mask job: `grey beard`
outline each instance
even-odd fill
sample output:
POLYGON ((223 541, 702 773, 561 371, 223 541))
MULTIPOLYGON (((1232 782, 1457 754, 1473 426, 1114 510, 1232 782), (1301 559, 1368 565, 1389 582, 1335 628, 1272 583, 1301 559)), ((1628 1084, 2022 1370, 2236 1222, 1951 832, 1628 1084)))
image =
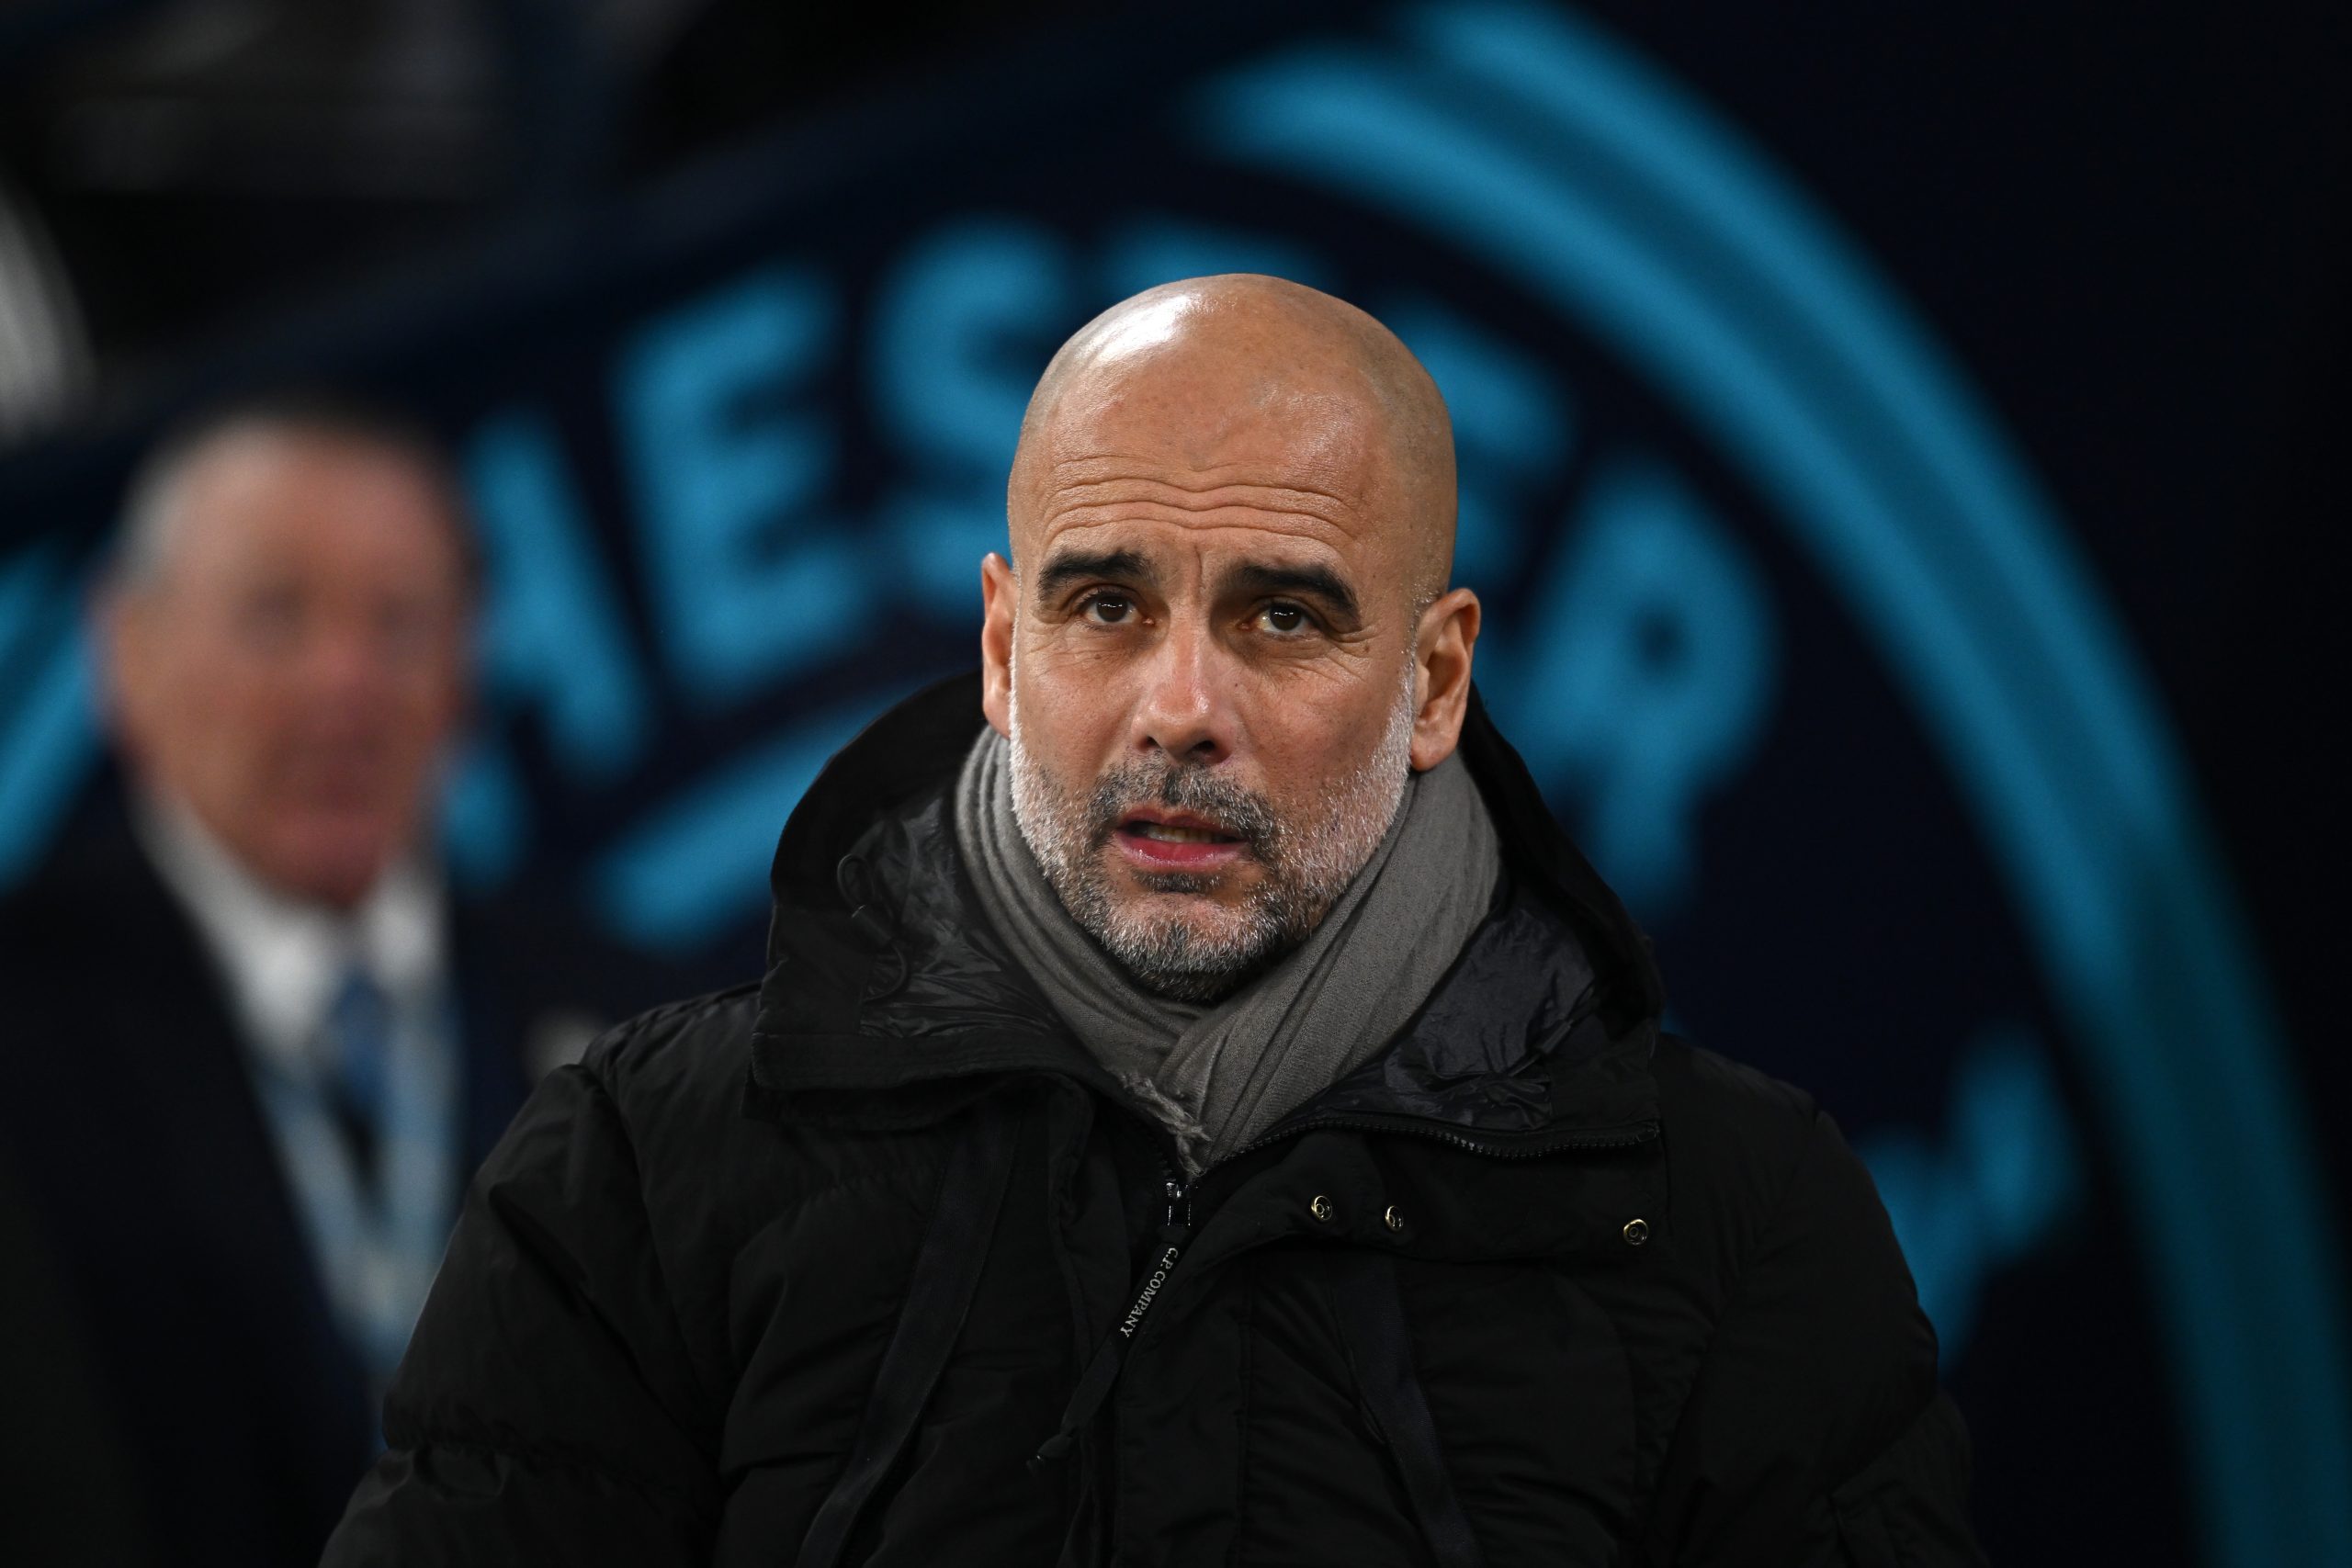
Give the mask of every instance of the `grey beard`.
MULTIPOLYGON (((1175 1000, 1206 1005, 1225 998, 1305 942, 1378 848, 1400 806, 1409 775, 1413 710, 1410 663, 1378 746, 1364 764, 1340 782, 1319 817, 1303 825, 1283 820, 1261 796, 1196 765, 1137 757, 1105 773, 1084 798, 1063 792, 1044 772, 1024 744, 1017 696, 1009 716, 1012 805, 1017 826, 1059 900, 1078 925, 1144 988, 1175 1000), (1118 822, 1137 805, 1152 802, 1212 817, 1240 836, 1266 873, 1230 918, 1204 933, 1182 918, 1120 905, 1102 853, 1118 822)), ((1138 878, 1149 895, 1204 895, 1214 883, 1213 875, 1161 872, 1138 878)))

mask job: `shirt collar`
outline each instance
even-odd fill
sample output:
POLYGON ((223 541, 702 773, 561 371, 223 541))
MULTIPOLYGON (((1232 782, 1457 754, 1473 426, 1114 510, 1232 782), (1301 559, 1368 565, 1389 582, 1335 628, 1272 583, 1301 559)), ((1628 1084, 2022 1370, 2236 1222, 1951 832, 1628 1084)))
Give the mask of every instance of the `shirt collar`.
POLYGON ((137 833, 168 886, 187 911, 227 980, 234 1010, 251 1044, 284 1067, 299 1070, 345 976, 354 964, 363 964, 401 1008, 426 999, 442 982, 446 966, 440 881, 430 867, 413 856, 394 863, 356 908, 347 912, 285 895, 254 876, 181 802, 149 790, 135 797, 132 817, 137 833))

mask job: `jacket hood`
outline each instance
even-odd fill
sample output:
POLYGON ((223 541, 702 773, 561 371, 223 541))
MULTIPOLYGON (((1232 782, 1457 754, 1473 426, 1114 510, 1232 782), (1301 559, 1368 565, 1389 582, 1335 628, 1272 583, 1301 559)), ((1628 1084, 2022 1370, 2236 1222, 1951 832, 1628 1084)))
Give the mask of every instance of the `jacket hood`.
MULTIPOLYGON (((1123 1098, 996 938, 964 871, 954 830, 952 784, 983 719, 977 671, 933 685, 886 712, 826 765, 784 828, 771 870, 774 912, 752 1052, 753 1108, 791 1119, 878 1123, 925 1122, 1010 1074, 1057 1075, 1123 1098)), ((1507 878, 1498 907, 1390 1049, 1294 1114, 1374 1126, 1396 1120, 1455 1129, 1464 1137, 1512 1141, 1640 1122, 1656 1112, 1645 1063, 1665 993, 1645 936, 1550 815, 1522 761, 1494 727, 1474 689, 1459 747, 1497 826, 1507 878)))

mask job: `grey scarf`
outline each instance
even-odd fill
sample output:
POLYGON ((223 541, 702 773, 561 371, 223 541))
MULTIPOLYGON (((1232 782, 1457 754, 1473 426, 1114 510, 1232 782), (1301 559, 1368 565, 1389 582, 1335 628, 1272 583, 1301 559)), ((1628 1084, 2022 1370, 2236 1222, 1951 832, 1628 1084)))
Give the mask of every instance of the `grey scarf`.
POLYGON ((1399 810, 1377 850, 1305 943, 1230 998, 1210 1006, 1171 1000, 1141 988, 1069 916, 1020 832, 1012 810, 1009 743, 985 726, 958 778, 955 817, 964 857, 989 920, 1022 966, 1098 1061, 1174 1134, 1188 1173, 1243 1146, 1300 1104, 1373 1057, 1415 1013, 1487 914, 1501 873, 1498 841, 1482 798, 1458 755, 1408 781, 1399 810))

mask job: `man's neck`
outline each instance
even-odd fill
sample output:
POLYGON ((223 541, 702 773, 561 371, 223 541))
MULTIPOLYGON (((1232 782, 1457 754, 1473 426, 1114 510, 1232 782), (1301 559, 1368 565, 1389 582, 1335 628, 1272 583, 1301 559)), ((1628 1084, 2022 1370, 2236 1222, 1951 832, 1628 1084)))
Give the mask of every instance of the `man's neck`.
POLYGON ((414 856, 400 860, 348 910, 292 896, 268 884, 237 858, 184 802, 154 789, 140 789, 130 799, 133 830, 175 900, 185 908, 221 972, 247 1038, 266 1051, 300 1049, 336 977, 357 963, 397 996, 422 996, 441 983, 446 968, 439 879, 414 856))

